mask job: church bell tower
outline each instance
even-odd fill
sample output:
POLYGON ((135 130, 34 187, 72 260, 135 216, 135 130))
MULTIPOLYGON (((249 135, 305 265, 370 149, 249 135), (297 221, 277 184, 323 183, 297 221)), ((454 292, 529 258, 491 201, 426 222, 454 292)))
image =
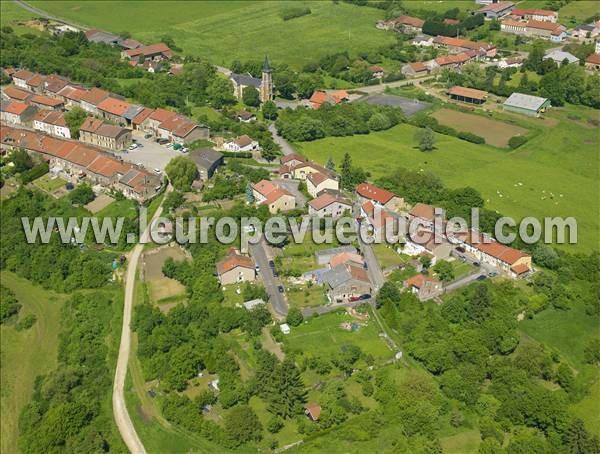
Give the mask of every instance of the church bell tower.
POLYGON ((269 101, 273 99, 273 92, 272 71, 269 64, 268 58, 269 57, 265 56, 262 72, 262 76, 260 88, 260 99, 262 103, 269 101))

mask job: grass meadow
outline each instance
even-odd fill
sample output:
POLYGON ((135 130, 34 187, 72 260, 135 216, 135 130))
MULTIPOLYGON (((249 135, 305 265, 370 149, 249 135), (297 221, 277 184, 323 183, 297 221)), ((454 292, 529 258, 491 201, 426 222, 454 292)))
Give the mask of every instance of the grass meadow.
POLYGON ((13 291, 22 307, 19 313, 19 319, 31 313, 38 317, 36 322, 29 330, 17 331, 13 324, 4 324, 0 327, 1 341, 1 390, 0 394, 1 410, 1 452, 6 453, 17 453, 18 418, 23 407, 30 401, 36 376, 50 372, 55 368, 57 361, 58 337, 60 330, 60 310, 67 296, 54 293, 33 285, 28 281, 9 272, 2 271, 2 283, 13 291))
POLYGON ((284 63, 297 68, 326 54, 347 50, 354 54, 394 42, 394 34, 375 29, 376 21, 383 18, 384 12, 376 9, 331 2, 232 1, 112 2, 108 8, 105 1, 72 2, 68 1, 32 1, 33 5, 62 18, 91 27, 103 29, 117 33, 128 31, 135 38, 146 43, 157 41, 164 35, 170 35, 185 54, 203 57, 216 64, 228 66, 234 60, 262 60, 266 53, 276 65, 284 63), (280 15, 285 8, 299 3, 306 4, 311 8, 312 14, 284 22, 280 15))
POLYGON ((542 126, 543 122, 525 118, 512 117, 518 125, 538 129, 539 133, 523 146, 514 151, 502 150, 489 146, 473 144, 453 137, 436 134, 435 151, 427 153, 418 151, 414 137, 417 128, 406 124, 399 125, 386 131, 351 137, 330 137, 316 141, 296 144, 298 151, 323 164, 330 156, 339 167, 345 152, 350 154, 354 164, 371 173, 371 181, 387 174, 395 167, 404 167, 419 171, 430 171, 437 175, 451 188, 469 186, 479 190, 486 201, 486 207, 497 210, 505 215, 520 219, 527 216, 543 217, 550 216, 574 216, 578 223, 578 245, 564 246, 574 250, 585 251, 598 245, 600 199, 596 196, 600 190, 600 171, 597 166, 598 140, 598 128, 590 125, 585 119, 598 113, 578 106, 568 106, 564 108, 550 110, 551 121, 542 126))

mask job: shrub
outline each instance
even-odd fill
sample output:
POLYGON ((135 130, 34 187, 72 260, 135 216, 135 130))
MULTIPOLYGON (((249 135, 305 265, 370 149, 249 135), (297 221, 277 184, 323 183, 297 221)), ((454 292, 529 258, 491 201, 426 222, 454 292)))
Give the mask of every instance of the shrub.
POLYGON ((462 132, 458 132, 457 137, 463 140, 465 140, 472 143, 479 144, 485 144, 485 140, 483 137, 467 132, 466 132, 460 131, 462 132))
POLYGON ((15 327, 16 330, 19 331, 26 330, 30 328, 34 325, 37 320, 36 316, 33 314, 28 314, 28 315, 23 318, 23 319, 18 321, 15 327))
POLYGON ((20 180, 23 185, 27 184, 48 173, 49 171, 49 167, 48 163, 44 163, 24 172, 20 176, 20 180))
POLYGON ((288 7, 283 10, 281 14, 282 19, 285 21, 311 14, 311 9, 308 7, 288 7))
POLYGON ((509 146, 511 149, 515 149, 523 145, 523 144, 527 142, 527 138, 524 136, 513 136, 509 141, 509 146))

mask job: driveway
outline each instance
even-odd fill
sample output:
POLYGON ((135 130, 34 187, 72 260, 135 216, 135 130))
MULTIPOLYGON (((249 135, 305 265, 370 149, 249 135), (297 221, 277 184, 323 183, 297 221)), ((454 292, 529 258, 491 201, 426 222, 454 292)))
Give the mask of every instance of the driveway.
POLYGON ((283 293, 279 292, 278 287, 282 285, 280 279, 274 276, 272 270, 269 266, 267 252, 267 245, 263 239, 256 244, 249 244, 250 252, 256 263, 260 268, 259 272, 263 280, 263 283, 270 298, 269 299, 274 311, 280 316, 285 317, 288 312, 288 306, 283 293))
POLYGON ((280 146, 283 155, 287 155, 292 154, 296 152, 286 139, 279 135, 274 123, 272 123, 268 128, 273 138, 274 142, 280 146))
POLYGON ((294 196, 296 200, 296 204, 298 208, 304 208, 306 204, 307 198, 298 188, 300 182, 298 180, 286 179, 274 179, 273 182, 278 185, 282 187, 288 191, 294 196))

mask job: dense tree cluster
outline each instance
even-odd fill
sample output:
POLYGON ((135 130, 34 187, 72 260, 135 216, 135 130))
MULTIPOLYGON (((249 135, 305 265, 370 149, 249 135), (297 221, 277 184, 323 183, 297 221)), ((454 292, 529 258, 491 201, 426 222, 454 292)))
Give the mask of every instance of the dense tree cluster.
POLYGON ((106 285, 110 277, 112 255, 89 250, 81 250, 78 246, 61 243, 58 233, 53 233, 48 244, 42 244, 39 240, 33 244, 27 243, 21 219, 26 216, 32 224, 34 218, 41 217, 44 222, 51 216, 65 218, 65 224, 68 217, 82 214, 74 209, 67 200, 55 200, 40 192, 22 189, 3 203, 0 225, 0 248, 1 254, 0 267, 13 272, 44 287, 60 291, 70 291, 82 288, 96 288, 106 285))
POLYGON ((21 305, 18 301, 14 293, 7 287, 0 285, 0 325, 12 317, 18 314, 21 307, 21 305))
POLYGON ((318 139, 328 136, 348 136, 356 134, 368 134, 371 130, 376 131, 387 129, 404 121, 404 116, 401 110, 393 107, 372 105, 365 103, 353 103, 349 104, 340 104, 333 106, 326 104, 315 110, 288 109, 280 113, 276 123, 279 133, 288 140, 295 141, 309 141, 318 139))

